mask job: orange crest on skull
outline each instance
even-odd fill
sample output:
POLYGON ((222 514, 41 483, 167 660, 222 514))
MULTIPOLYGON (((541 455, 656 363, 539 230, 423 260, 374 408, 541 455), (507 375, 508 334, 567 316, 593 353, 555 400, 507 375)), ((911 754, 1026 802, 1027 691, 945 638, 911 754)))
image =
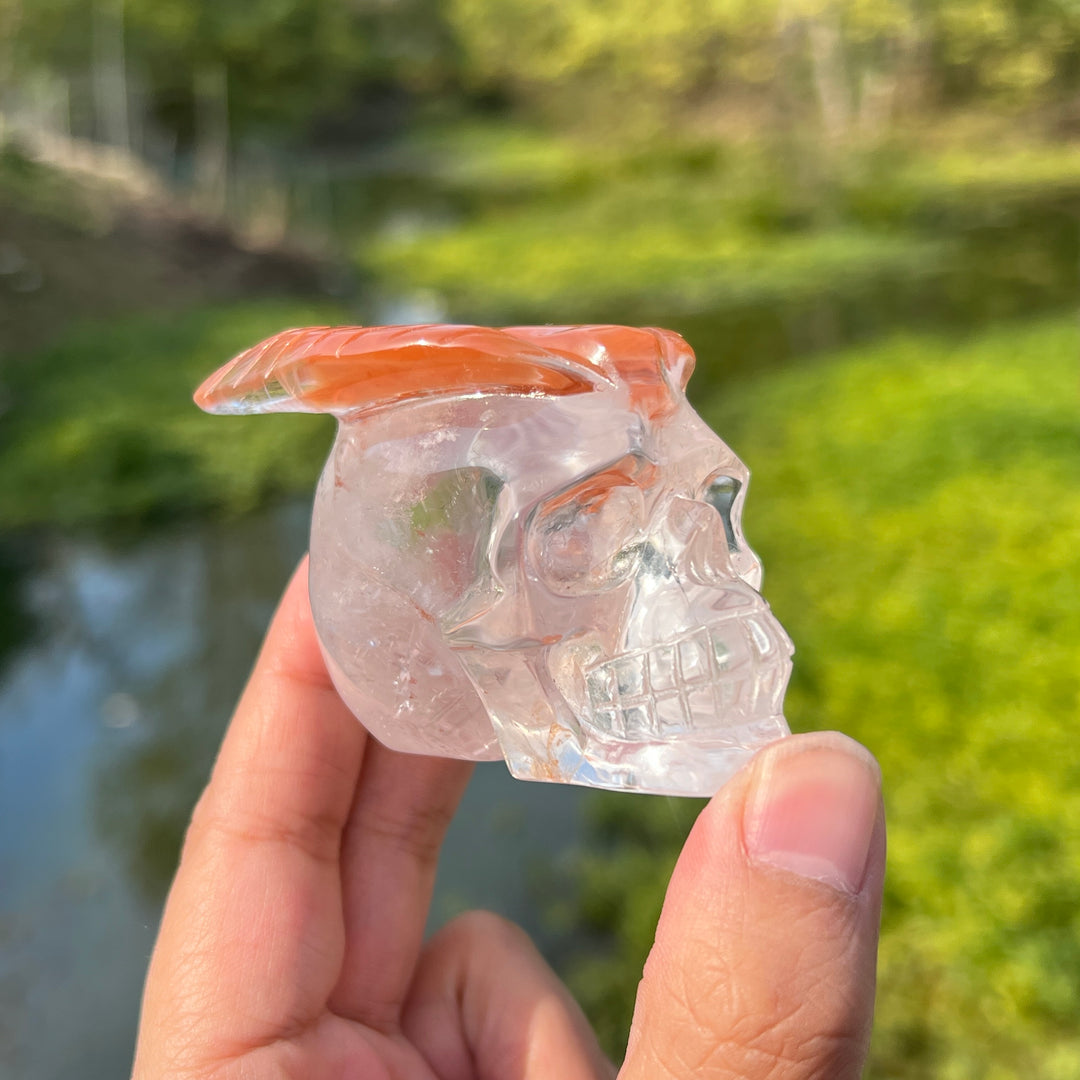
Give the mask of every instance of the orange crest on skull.
POLYGON ((212 413, 247 413, 281 411, 325 412, 344 415, 423 398, 477 394, 556 396, 586 393, 621 384, 628 388, 632 407, 651 418, 665 414, 674 406, 673 388, 684 389, 694 366, 693 352, 681 336, 673 331, 608 325, 489 328, 440 324, 402 327, 318 327, 283 331, 236 357, 207 379, 195 393, 196 404, 212 413))

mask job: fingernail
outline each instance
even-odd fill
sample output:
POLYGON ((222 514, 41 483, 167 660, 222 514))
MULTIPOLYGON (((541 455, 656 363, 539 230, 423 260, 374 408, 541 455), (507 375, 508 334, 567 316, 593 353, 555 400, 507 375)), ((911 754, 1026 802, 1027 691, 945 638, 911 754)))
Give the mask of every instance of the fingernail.
POLYGON ((748 795, 744 817, 744 834, 747 851, 754 861, 822 882, 844 892, 858 893, 863 881, 880 800, 880 778, 875 762, 860 749, 816 746, 797 750, 781 744, 768 752, 758 766, 755 789, 748 795))

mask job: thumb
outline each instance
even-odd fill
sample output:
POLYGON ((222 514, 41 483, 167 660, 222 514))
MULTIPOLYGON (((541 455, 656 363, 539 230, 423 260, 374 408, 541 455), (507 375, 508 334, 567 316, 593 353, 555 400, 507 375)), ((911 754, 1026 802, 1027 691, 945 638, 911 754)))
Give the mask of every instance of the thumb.
POLYGON ((766 748, 710 802, 694 825, 671 879, 653 947, 640 985, 627 1055, 619 1080, 766 1080, 847 1080, 861 1076, 871 1024, 885 842, 879 771, 872 757, 861 746, 836 733, 794 736, 766 748))

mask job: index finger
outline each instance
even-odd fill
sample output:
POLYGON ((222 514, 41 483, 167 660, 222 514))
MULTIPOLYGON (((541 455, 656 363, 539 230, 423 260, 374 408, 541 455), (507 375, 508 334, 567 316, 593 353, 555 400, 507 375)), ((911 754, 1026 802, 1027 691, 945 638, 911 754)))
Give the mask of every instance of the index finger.
POLYGON ((321 654, 308 600, 308 561, 305 557, 285 590, 252 673, 227 732, 197 817, 206 816, 229 832, 246 834, 252 840, 280 841, 316 861, 336 860, 367 743, 366 733, 335 691, 321 654))
POLYGON ((342 832, 350 810, 367 743, 365 732, 334 691, 322 660, 307 598, 307 564, 304 560, 286 589, 251 677, 227 733, 207 789, 197 806, 164 916, 146 991, 143 1023, 168 1029, 182 1022, 185 1046, 213 1045, 220 1054, 239 1053, 303 1028, 319 1014, 337 977, 344 948, 339 859, 342 832), (181 1008, 184 1001, 199 1003, 191 1012, 181 1008))

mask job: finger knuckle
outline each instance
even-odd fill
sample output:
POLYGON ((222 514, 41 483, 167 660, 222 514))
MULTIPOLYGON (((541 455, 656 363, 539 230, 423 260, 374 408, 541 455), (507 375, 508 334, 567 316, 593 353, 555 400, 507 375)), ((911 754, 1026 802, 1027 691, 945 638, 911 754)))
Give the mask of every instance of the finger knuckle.
POLYGON ((472 910, 456 917, 442 931, 441 936, 453 942, 462 944, 469 947, 479 944, 495 944, 516 947, 528 944, 531 949, 531 941, 522 929, 512 922, 493 912, 485 910, 472 910))
POLYGON ((284 850, 296 852, 319 864, 337 864, 340 852, 340 823, 334 814, 313 813, 284 816, 278 813, 264 812, 249 808, 225 813, 218 807, 211 804, 198 810, 191 827, 198 835, 207 836, 246 847, 279 847, 284 850))
POLYGON ((452 816, 452 810, 439 806, 414 806, 391 811, 372 805, 366 808, 364 831, 366 835, 387 843, 393 850, 405 853, 422 864, 432 863, 437 860, 445 832, 452 816))

